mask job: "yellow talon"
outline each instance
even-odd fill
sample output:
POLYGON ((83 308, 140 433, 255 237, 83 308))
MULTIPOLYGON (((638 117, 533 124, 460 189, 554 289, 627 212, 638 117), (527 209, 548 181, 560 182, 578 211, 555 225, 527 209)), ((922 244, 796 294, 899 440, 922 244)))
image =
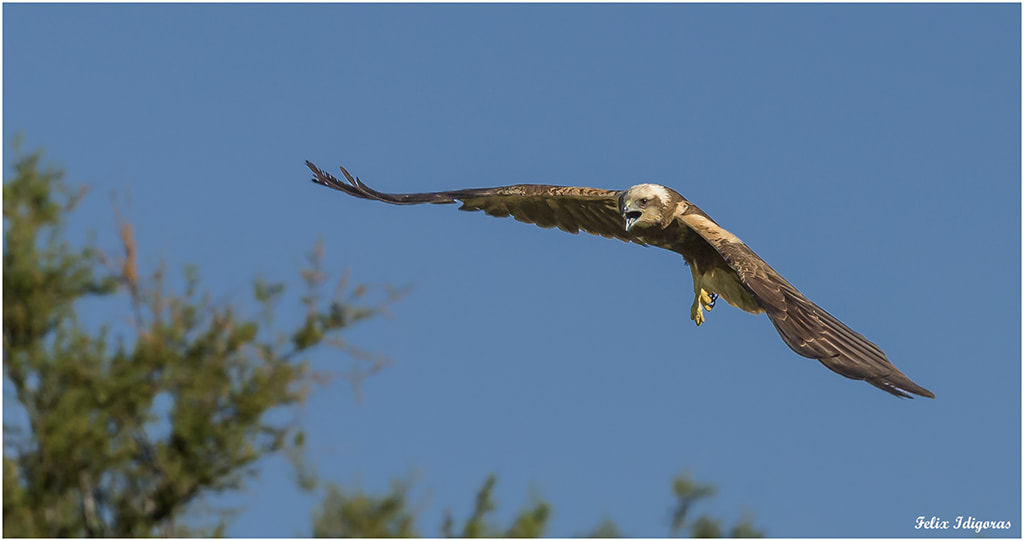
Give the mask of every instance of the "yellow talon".
POLYGON ((691 308, 691 320, 695 321, 696 325, 699 326, 705 321, 703 310, 711 311, 714 305, 715 300, 705 289, 701 288, 699 294, 697 295, 691 308))
POLYGON ((714 300, 711 296, 705 289, 701 288, 699 298, 700 303, 706 311, 711 311, 714 306, 714 300))
POLYGON ((691 307, 691 320, 695 321, 696 325, 699 326, 703 323, 705 319, 703 313, 701 305, 698 300, 696 300, 691 307))

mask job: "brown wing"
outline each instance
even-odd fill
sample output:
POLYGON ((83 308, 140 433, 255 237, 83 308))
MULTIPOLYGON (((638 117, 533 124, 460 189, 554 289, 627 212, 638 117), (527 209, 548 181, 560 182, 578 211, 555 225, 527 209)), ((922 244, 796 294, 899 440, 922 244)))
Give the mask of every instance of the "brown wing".
POLYGON ((809 300, 740 240, 700 213, 683 214, 680 219, 709 243, 738 275, 743 283, 754 295, 787 345, 798 354, 818 360, 828 368, 848 378, 861 380, 897 396, 912 398, 907 392, 934 399, 934 394, 916 384, 893 365, 879 347, 845 325, 826 311, 809 300))
POLYGON ((581 231, 605 237, 641 243, 626 232, 618 207, 618 201, 622 192, 592 188, 539 185, 522 185, 425 193, 401 194, 387 194, 373 190, 341 168, 347 182, 341 181, 307 161, 307 165, 314 174, 313 182, 341 191, 356 197, 400 205, 419 204, 447 204, 462 201, 461 210, 473 211, 481 210, 492 216, 501 217, 511 216, 516 220, 546 228, 554 227, 575 234, 581 231))

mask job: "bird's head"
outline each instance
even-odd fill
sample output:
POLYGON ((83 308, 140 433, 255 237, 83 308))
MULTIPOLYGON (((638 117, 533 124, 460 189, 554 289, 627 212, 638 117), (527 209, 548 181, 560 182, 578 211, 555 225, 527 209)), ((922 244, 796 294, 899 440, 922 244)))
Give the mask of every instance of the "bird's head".
POLYGON ((656 225, 664 227, 671 212, 669 206, 673 201, 672 192, 663 186, 654 184, 641 184, 633 186, 624 192, 620 201, 620 207, 625 223, 625 228, 627 232, 634 228, 644 228, 656 225))

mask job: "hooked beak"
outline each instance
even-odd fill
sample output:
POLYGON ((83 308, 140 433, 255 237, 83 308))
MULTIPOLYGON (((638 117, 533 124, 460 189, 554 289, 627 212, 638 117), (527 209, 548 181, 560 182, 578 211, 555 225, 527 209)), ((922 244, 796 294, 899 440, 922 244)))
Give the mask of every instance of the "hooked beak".
POLYGON ((633 210, 625 211, 623 215, 625 219, 625 229, 628 233, 632 227, 642 214, 640 211, 633 210))

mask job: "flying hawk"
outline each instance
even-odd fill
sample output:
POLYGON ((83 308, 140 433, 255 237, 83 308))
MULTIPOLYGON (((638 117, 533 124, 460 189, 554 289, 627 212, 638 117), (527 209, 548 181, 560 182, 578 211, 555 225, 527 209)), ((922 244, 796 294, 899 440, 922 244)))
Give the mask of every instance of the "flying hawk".
POLYGON ((427 193, 389 194, 374 191, 342 168, 347 184, 307 162, 316 183, 358 197, 397 205, 462 203, 460 210, 472 211, 481 210, 495 217, 511 216, 516 220, 546 228, 554 227, 575 234, 579 231, 647 246, 655 246, 681 254, 692 273, 695 297, 689 315, 698 326, 705 322, 704 310, 711 311, 718 297, 749 313, 766 313, 785 343, 799 355, 818 360, 829 369, 847 378, 862 380, 895 396, 911 398, 910 393, 934 399, 934 394, 913 382, 890 362, 881 349, 805 297, 738 238, 721 227, 698 207, 671 189, 655 184, 639 184, 624 191, 531 184, 427 193))

